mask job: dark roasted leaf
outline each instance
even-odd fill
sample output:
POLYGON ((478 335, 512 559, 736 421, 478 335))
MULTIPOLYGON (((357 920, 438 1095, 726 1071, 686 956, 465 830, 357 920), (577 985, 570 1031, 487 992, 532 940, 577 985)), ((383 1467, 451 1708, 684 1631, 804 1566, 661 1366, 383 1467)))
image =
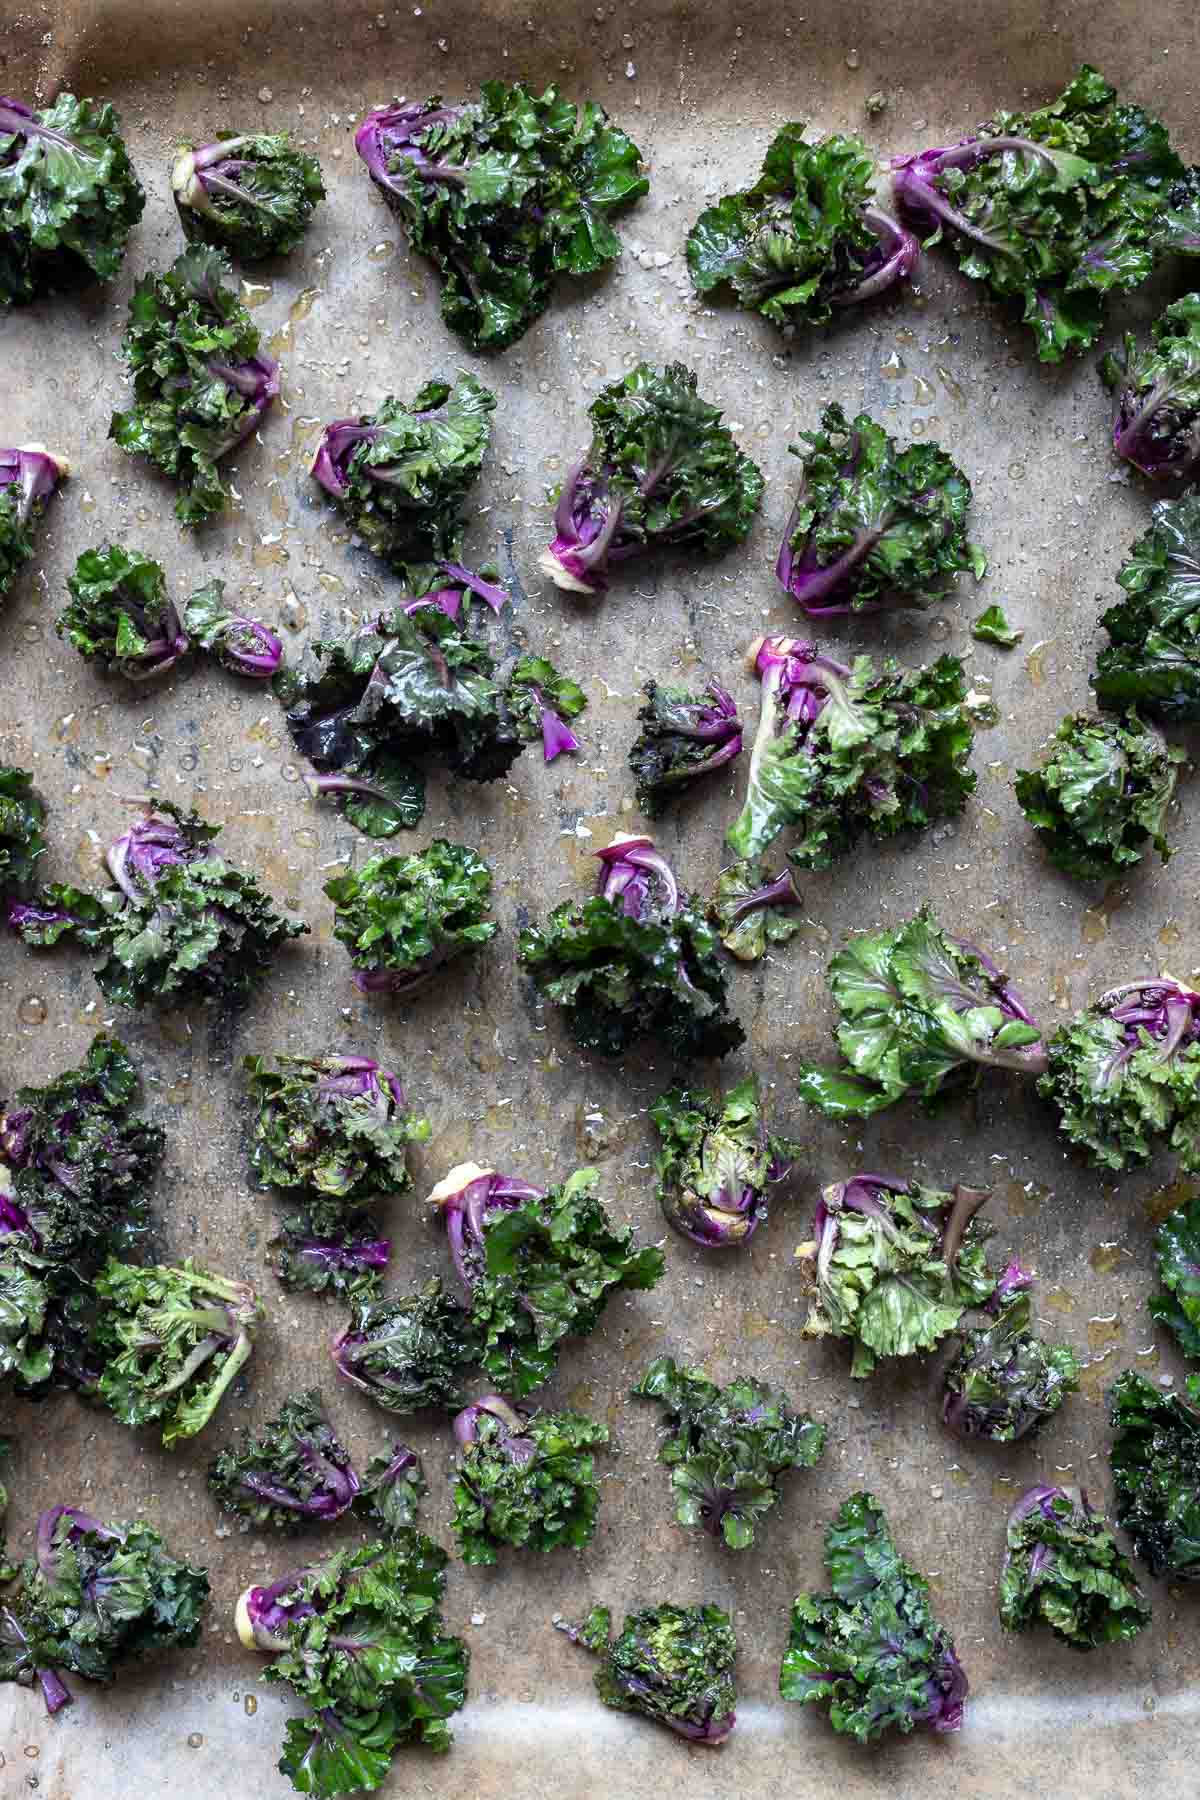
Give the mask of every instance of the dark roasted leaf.
POLYGON ((738 1648, 728 1613, 714 1604, 683 1607, 665 1604, 627 1615, 621 1633, 611 1641, 611 1615, 608 1607, 595 1606, 580 1626, 555 1618, 557 1628, 602 1659, 594 1682, 602 1703, 617 1710, 640 1713, 691 1741, 715 1747, 729 1737, 735 1727, 737 1695, 732 1673, 738 1648))
MULTIPOLYGON (((1138 1373, 1126 1369, 1109 1392, 1110 1422, 1114 1433, 1110 1452, 1117 1521, 1153 1575, 1188 1581, 1200 1580, 1200 1414, 1179 1396, 1162 1391, 1138 1373)), ((1196 1377, 1188 1377, 1188 1393, 1193 1403, 1200 1399, 1196 1377)))
POLYGON ((1122 354, 1111 352, 1100 361, 1101 378, 1114 396, 1113 444, 1115 451, 1151 479, 1187 479, 1200 470, 1200 293, 1192 292, 1167 307, 1151 326, 1151 342, 1141 350, 1133 333, 1124 335, 1122 354))
POLYGON ((482 1346, 468 1313, 446 1295, 440 1280, 434 1277, 417 1293, 392 1299, 372 1298, 355 1300, 347 1329, 333 1342, 332 1355, 339 1374, 388 1411, 404 1415, 431 1407, 455 1412, 464 1402, 464 1370, 478 1362, 482 1346))
POLYGON ((637 715, 642 728, 629 753, 628 762, 633 773, 638 807, 647 817, 657 817, 677 795, 695 779, 732 763, 742 749, 742 727, 734 700, 714 679, 699 694, 681 686, 663 686, 651 679, 644 687, 646 700, 637 715))
POLYGON ((255 1436, 244 1432, 241 1441, 221 1451, 208 1468, 208 1486, 219 1506, 261 1528, 289 1532, 336 1519, 352 1507, 360 1491, 360 1481, 326 1417, 319 1391, 314 1388, 288 1399, 274 1418, 255 1436))

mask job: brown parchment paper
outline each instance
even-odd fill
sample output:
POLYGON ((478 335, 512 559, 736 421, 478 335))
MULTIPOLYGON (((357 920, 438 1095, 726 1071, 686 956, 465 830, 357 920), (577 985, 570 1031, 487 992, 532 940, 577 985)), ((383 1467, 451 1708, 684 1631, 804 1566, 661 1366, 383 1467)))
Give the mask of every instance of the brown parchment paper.
MULTIPOLYGON (((128 817, 122 796, 153 790, 225 822, 222 845, 313 924, 232 1030, 202 1011, 112 1016, 146 1070, 146 1108, 170 1133, 158 1198, 166 1249, 260 1281, 270 1310, 247 1384, 202 1441, 173 1455, 70 1399, 4 1407, 15 1440, 11 1547, 25 1555, 37 1510, 63 1500, 115 1518, 145 1511, 176 1549, 209 1564, 215 1597, 202 1645, 78 1698, 56 1722, 24 1691, 0 1687, 0 1794, 54 1800, 285 1795, 274 1766, 287 1705, 231 1633, 235 1592, 316 1549, 226 1529, 203 1487, 207 1459, 238 1425, 263 1422, 287 1393, 316 1380, 358 1461, 382 1445, 392 1422, 335 1381, 326 1353, 341 1310, 283 1294, 264 1264, 273 1208, 247 1181, 238 1059, 246 1052, 344 1047, 393 1062, 434 1124, 412 1195, 392 1208, 396 1283, 446 1266, 422 1197, 450 1164, 468 1155, 548 1181, 597 1160, 614 1213, 659 1238, 646 1109, 671 1073, 652 1053, 613 1068, 580 1056, 532 1007, 513 966, 518 923, 591 883, 591 851, 637 821, 625 759, 641 682, 715 670, 756 716, 740 653, 757 632, 798 627, 771 574, 792 485, 786 445, 833 398, 878 412, 899 436, 935 435, 971 474, 990 573, 934 616, 826 630, 828 647, 962 652, 1001 715, 977 740, 978 793, 962 821, 807 879, 804 935, 732 984, 750 1042, 721 1078, 758 1068, 778 1122, 807 1146, 797 1181, 743 1256, 712 1261, 673 1236, 660 1289, 613 1305, 594 1339, 570 1348, 546 1400, 592 1408, 615 1429, 598 1537, 583 1556, 503 1557, 495 1571, 450 1570, 447 1615, 472 1648, 471 1697, 449 1760, 402 1752, 386 1791, 489 1797, 777 1794, 1128 1796, 1189 1788, 1197 1713, 1197 1596, 1151 1582, 1155 1622, 1133 1645, 1081 1658, 1041 1634, 1005 1641, 993 1600, 1007 1505, 1033 1477, 1078 1481, 1108 1499, 1103 1387, 1127 1364, 1181 1380, 1181 1363, 1149 1321, 1151 1215, 1174 1172, 1168 1159, 1117 1185, 1068 1159, 1032 1091, 1000 1078, 932 1124, 904 1106, 849 1132, 808 1116, 793 1098, 794 1059, 829 1050, 825 960, 847 930, 901 917, 931 897, 948 926, 1006 954, 1018 984, 1049 1027, 1111 982, 1162 967, 1199 973, 1200 799, 1184 779, 1171 861, 1105 893, 1068 884, 1034 850, 1010 788, 1062 711, 1085 706, 1099 613, 1150 500, 1115 469, 1094 360, 1040 369, 1027 339, 934 253, 912 299, 785 345, 767 325, 693 303, 681 243, 699 206, 753 172, 770 133, 790 117, 861 132, 882 155, 959 135, 996 105, 1048 99, 1084 59, 1167 118, 1194 161, 1200 16, 1188 1, 1034 4, 607 0, 601 5, 188 0, 9 0, 0 17, 0 88, 42 101, 64 86, 115 99, 150 200, 118 283, 0 320, 0 439, 61 444, 76 468, 1 622, 0 756, 32 768, 51 807, 52 878, 94 877, 96 854, 128 817), (136 694, 97 677, 54 637, 53 620, 78 551, 111 537, 160 557, 180 592, 217 573, 299 651, 305 635, 385 600, 388 577, 350 546, 305 474, 319 423, 464 365, 497 389, 496 434, 469 549, 498 556, 517 596, 518 629, 586 683, 585 754, 545 768, 529 753, 504 784, 432 790, 418 845, 441 832, 475 845, 494 864, 500 939, 408 1010, 356 996, 320 888, 333 866, 370 848, 331 812, 310 804, 270 696, 199 667, 136 694), (597 96, 629 127, 651 167, 652 193, 622 224, 625 253, 612 278, 573 289, 503 358, 474 359, 439 324, 433 275, 409 254, 352 151, 353 123, 392 94, 459 93, 496 74, 597 96), (805 1345, 791 1251, 808 1230, 817 1184, 861 1166, 992 1184, 999 1243, 1035 1265, 1044 1323, 1094 1360, 1081 1393, 1036 1446, 991 1452, 956 1446, 936 1422, 937 1368, 913 1366, 852 1386, 842 1350, 805 1345), (283 366, 283 402, 235 464, 236 510, 194 539, 175 527, 169 491, 105 440, 123 389, 116 349, 132 279, 182 247, 166 175, 176 136, 286 125, 320 153, 331 193, 301 251, 249 276, 246 298, 283 366), (635 360, 689 361, 771 480, 747 546, 717 564, 645 563, 594 607, 557 594, 535 572, 548 521, 545 495, 585 438, 584 410, 595 389, 635 360), (821 1527, 848 1491, 862 1484, 882 1498, 904 1550, 928 1573, 973 1682, 966 1729, 957 1740, 900 1742, 866 1755, 775 1694, 792 1593, 822 1583, 821 1527), (793 1482, 750 1553, 728 1557, 673 1524, 652 1411, 623 1399, 649 1355, 660 1352, 780 1381, 831 1428, 824 1464, 793 1482), (741 1727, 722 1752, 699 1750, 596 1704, 589 1662, 549 1628, 552 1614, 706 1596, 732 1609, 741 1642, 741 1727), (996 599, 1027 635, 1012 654, 972 643, 969 620, 996 599), (889 104, 873 121, 862 103, 879 88, 889 104)), ((39 957, 0 944, 0 1093, 73 1063, 107 1017, 82 956, 39 957)), ((710 884, 737 779, 694 796, 657 834, 689 886, 710 884)), ((447 1543, 449 1434, 402 1420, 431 1477, 426 1526, 447 1543)), ((1162 289, 1113 309, 1112 327, 1150 316, 1162 289)))

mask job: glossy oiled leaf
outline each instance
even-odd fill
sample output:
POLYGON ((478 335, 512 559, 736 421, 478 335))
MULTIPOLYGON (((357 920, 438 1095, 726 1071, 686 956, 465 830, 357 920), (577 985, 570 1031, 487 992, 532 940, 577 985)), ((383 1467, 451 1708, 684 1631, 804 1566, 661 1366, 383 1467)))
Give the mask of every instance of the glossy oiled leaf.
POLYGON ((260 1527, 288 1533, 334 1520, 350 1509, 360 1491, 359 1479, 325 1415, 319 1390, 311 1389, 289 1399, 256 1437, 245 1433, 240 1443, 230 1445, 215 1458, 208 1470, 208 1488, 222 1508, 260 1527))
POLYGON ((1185 1355, 1200 1361, 1200 1197, 1193 1197, 1163 1220, 1156 1235, 1155 1246, 1158 1271, 1163 1291, 1150 1297, 1149 1310, 1156 1322, 1172 1331, 1185 1355))
POLYGON ((662 1724, 688 1741, 712 1745, 723 1743, 735 1728, 737 1695, 732 1673, 738 1644, 728 1614, 717 1605, 679 1606, 665 1603, 626 1616, 623 1630, 612 1639, 610 1609, 597 1605, 578 1626, 556 1618, 556 1626, 602 1660, 593 1680, 601 1701, 612 1709, 639 1713, 662 1724))
POLYGON ((323 890, 334 903, 334 936, 348 948, 357 985, 363 990, 410 994, 429 981, 449 962, 488 943, 498 930, 496 922, 483 917, 491 899, 492 878, 488 865, 471 850, 436 838, 427 850, 404 857, 374 857, 358 869, 328 881, 323 890))
POLYGON ((87 660, 96 660, 109 670, 135 683, 168 671, 187 650, 189 642, 173 603, 168 596, 165 571, 155 560, 112 544, 82 552, 67 583, 71 598, 56 620, 56 630, 87 660))
MULTIPOLYGON (((1110 1452, 1117 1522, 1128 1535, 1139 1558, 1146 1563, 1153 1575, 1188 1581, 1200 1580, 1200 1414, 1179 1396, 1160 1389, 1132 1370, 1125 1370, 1108 1394, 1113 1439, 1110 1452)), ((1188 1394, 1193 1403, 1200 1399, 1196 1377, 1188 1377, 1188 1394)))
POLYGON ((33 788, 33 776, 15 765, 0 764, 0 896, 19 894, 28 889, 35 879, 38 862, 46 850, 43 828, 46 808, 33 788))
POLYGON ((845 1502, 824 1535, 832 1592, 823 1595, 800 1593, 793 1604, 790 1642, 780 1669, 781 1697, 803 1703, 827 1703, 831 1727, 867 1744, 894 1728, 907 1735, 918 1728, 944 1733, 961 1729, 969 1683, 948 1632, 938 1623, 930 1605, 928 1583, 899 1554, 881 1508, 870 1493, 856 1492, 845 1502))
POLYGON ((172 167, 172 190, 184 234, 192 241, 202 241, 246 262, 286 253, 298 245, 307 230, 314 207, 325 195, 318 160, 293 145, 288 133, 225 133, 203 146, 182 146, 172 167))
POLYGON ((1200 719, 1200 492, 1155 503, 1151 525, 1133 545, 1117 579, 1125 594, 1100 617, 1111 643, 1100 652, 1092 681, 1099 706, 1115 712, 1134 706, 1157 718, 1190 722, 1200 719))
POLYGON ((142 215, 146 198, 120 135, 120 118, 111 104, 62 92, 50 106, 35 111, 12 99, 0 100, 0 308, 25 303, 56 289, 115 278, 121 266, 129 233, 142 215))
POLYGON ((1171 854, 1165 831, 1184 751, 1169 747, 1159 732, 1130 714, 1122 721, 1069 714, 1060 722, 1046 757, 1036 770, 1018 770, 1014 783, 1017 800, 1054 866, 1083 880, 1114 880, 1141 860, 1146 847, 1154 849, 1165 863, 1171 854))
POLYGON ((638 149, 597 104, 588 101, 578 108, 551 85, 539 96, 522 85, 485 81, 478 102, 448 106, 437 95, 422 103, 393 106, 368 115, 356 133, 356 146, 374 181, 401 220, 413 248, 432 261, 442 277, 442 319, 477 349, 496 350, 516 342, 550 303, 557 275, 594 273, 615 259, 620 247, 609 217, 648 191, 638 149))
POLYGON ((497 1546, 534 1549, 544 1553, 560 1548, 585 1546, 594 1536, 601 1492, 592 1451, 609 1443, 608 1427, 578 1412, 536 1413, 527 1418, 488 1399, 461 1415, 455 1430, 471 1419, 458 1460, 453 1488, 454 1512, 451 1522, 464 1563, 484 1566, 497 1561, 497 1546))
POLYGON ((788 1178, 800 1146, 770 1133, 763 1115, 757 1078, 751 1075, 733 1086, 724 1097, 700 1091, 672 1089, 660 1096, 649 1111, 661 1144, 655 1163, 659 1200, 668 1221, 684 1236, 706 1247, 735 1247, 746 1242, 767 1216, 769 1187, 788 1178))
POLYGON ((1024 1630, 1039 1622, 1077 1650, 1087 1650, 1133 1638, 1150 1622, 1150 1606, 1139 1588, 1131 1566, 1103 1515, 1094 1511, 1082 1490, 1042 1485, 1031 1488, 1013 1508, 1007 1526, 1007 1549, 999 1586, 999 1614, 1006 1631, 1024 1630))
POLYGON ((1164 201, 1184 169, 1161 123, 1136 106, 1118 102, 1114 88, 1094 69, 1085 64, 1054 102, 1028 113, 1001 111, 959 143, 894 159, 896 196, 902 213, 932 244, 945 236, 966 276, 986 283, 994 295, 1016 302, 1035 337, 1039 359, 1054 362, 1090 347, 1101 330, 1105 295, 1137 286, 1153 268, 1164 201))
POLYGON ((701 1528, 732 1549, 745 1549, 754 1543, 757 1523, 779 1499, 781 1478, 788 1470, 813 1467, 823 1455, 826 1427, 792 1410, 786 1395, 749 1378, 739 1378, 722 1389, 696 1369, 679 1368, 669 1355, 654 1360, 632 1390, 634 1396, 659 1402, 668 1417, 658 1459, 670 1468, 677 1518, 682 1525, 701 1528))

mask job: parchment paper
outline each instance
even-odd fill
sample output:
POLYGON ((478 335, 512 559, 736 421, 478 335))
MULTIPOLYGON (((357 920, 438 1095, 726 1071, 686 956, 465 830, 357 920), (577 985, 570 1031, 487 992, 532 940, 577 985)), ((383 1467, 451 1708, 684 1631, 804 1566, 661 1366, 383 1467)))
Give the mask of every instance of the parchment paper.
MULTIPOLYGON (((47 1721, 39 1697, 0 1688, 0 1793, 56 1800, 285 1795, 274 1767, 288 1703, 233 1640, 231 1606, 240 1587, 307 1558, 320 1539, 281 1544, 222 1526, 202 1482, 207 1459, 238 1425, 264 1422, 287 1393, 316 1380, 358 1461, 382 1445, 392 1422, 335 1381, 325 1348, 343 1320, 337 1305, 286 1297, 264 1265, 273 1209, 248 1183, 238 1059, 247 1051, 347 1048, 392 1062, 434 1124, 412 1195, 393 1209, 394 1279, 402 1287, 447 1263, 422 1197, 450 1164, 468 1155, 548 1182, 597 1159, 614 1213, 659 1238, 646 1108, 672 1073, 662 1056, 593 1063, 533 1008, 512 961, 519 922, 590 886, 593 850, 637 822, 625 757, 641 682, 715 670, 756 717, 757 691, 740 658, 750 637, 800 624, 771 577, 793 479, 786 445, 833 398, 878 412, 899 436, 935 435, 970 473, 991 573, 935 616, 825 631, 828 648, 964 653, 1002 715, 977 741, 978 793, 961 822, 807 879, 805 934, 732 984, 751 1042, 720 1074, 759 1069, 778 1123, 807 1144, 798 1180, 744 1256, 712 1261, 672 1236, 660 1289, 613 1305, 593 1340, 570 1347, 547 1397, 606 1416, 616 1437, 597 1538, 585 1555, 505 1556, 495 1571, 451 1569, 446 1616, 472 1647, 471 1698, 449 1760, 402 1752, 387 1791, 537 1797, 747 1794, 1134 1796, 1194 1780, 1197 1596, 1151 1582, 1155 1622, 1134 1644, 1081 1658, 1040 1633, 1006 1642, 993 1598, 1008 1504, 1034 1476, 1076 1481, 1108 1500, 1103 1389, 1124 1365, 1182 1378, 1180 1361, 1148 1322, 1151 1218, 1172 1164, 1106 1183, 1067 1158, 1032 1091, 997 1078, 934 1124, 903 1106, 852 1132, 812 1119, 793 1098, 794 1059, 830 1049, 824 962, 845 931, 903 917, 931 897, 949 927, 1005 953, 1017 984, 1049 1027, 1112 982, 1162 967, 1196 974, 1200 801, 1184 780, 1170 869, 1147 868, 1107 896, 1058 878, 1033 846, 1010 787, 1062 711, 1086 706, 1098 615, 1150 503, 1113 465, 1095 360, 1040 369, 1027 339, 934 253, 913 298, 785 345, 768 326, 692 303, 681 243, 700 205, 753 172, 772 131, 789 118, 860 132, 882 154, 957 137, 996 106, 1050 98, 1084 59, 1169 120, 1181 150, 1195 160, 1198 13, 1184 0, 1063 5, 674 3, 622 0, 589 8, 432 0, 420 4, 17 3, 0 22, 0 88, 43 101, 65 86, 115 99, 150 199, 120 282, 0 321, 0 439, 61 444, 77 469, 3 618, 0 756, 32 768, 51 807, 51 877, 80 878, 129 815, 122 796, 153 790, 225 822, 223 846, 314 925, 231 1031, 201 1010, 111 1017, 143 1062, 148 1110, 170 1133, 158 1198, 166 1249, 260 1281, 270 1310, 245 1391, 193 1447, 172 1455, 69 1399, 6 1408, 16 1440, 11 1547, 25 1555, 37 1510, 63 1500, 115 1518, 145 1511, 215 1582, 209 1629, 196 1652, 163 1659, 47 1721), (389 579, 347 541, 305 473, 319 423, 463 366, 488 379, 501 401, 470 552, 498 555, 518 596, 518 627, 586 683, 585 755, 544 768, 528 753, 505 784, 432 790, 417 846, 440 832, 473 844, 494 864, 501 939, 407 1010, 356 996, 319 887, 339 858, 371 847, 307 796, 270 696, 198 667, 134 695, 97 676, 53 635, 67 573, 82 548, 112 538, 160 557, 179 592, 216 573, 299 649, 306 633, 385 600, 389 579), (598 96, 636 137, 651 168, 652 194, 622 224, 626 253, 613 277, 570 290, 516 348, 494 361, 472 358, 439 324, 433 275, 409 256, 352 150, 353 123, 392 94, 463 93, 496 74, 598 96), (1042 1320, 1099 1364, 1040 1444, 996 1453, 956 1446, 938 1427, 938 1368, 913 1366, 852 1387, 842 1349, 807 1346, 791 1250, 807 1233, 817 1186, 859 1166, 992 1184, 999 1244, 1035 1264, 1042 1320), (302 250, 251 277, 247 296, 283 366, 284 402, 236 463, 237 511, 193 539, 175 527, 168 488, 105 441, 123 386, 116 350, 132 280, 182 247, 166 173, 177 136, 287 125, 320 152, 331 194, 302 250), (595 389, 638 359, 689 361, 771 479, 761 518, 745 548, 718 563, 646 563, 596 606, 555 594, 535 572, 553 484, 586 437, 584 411, 595 389), (905 1552, 928 1573, 973 1682, 966 1728, 957 1740, 900 1742, 865 1755, 774 1695, 792 1594, 824 1583, 820 1532, 843 1496, 863 1484, 881 1497, 905 1552), (746 1370, 782 1383, 831 1428, 824 1464, 793 1481, 749 1554, 727 1556, 674 1525, 652 1411, 623 1399, 649 1355, 668 1350, 724 1379, 746 1370), (589 1661, 550 1629, 550 1616, 669 1598, 729 1606, 741 1638, 741 1726, 725 1750, 709 1753, 597 1705, 589 1661), (969 620, 997 599, 1027 636, 1011 654, 972 644, 969 620), (872 122, 862 102, 881 88, 888 108, 872 122)), ((74 1063, 107 1016, 81 955, 34 956, 8 940, 0 948, 0 1093, 74 1063)), ((672 813, 658 836, 689 886, 709 886, 736 803, 736 775, 672 813)), ((402 1420, 431 1477, 426 1526, 447 1543, 449 1434, 402 1420)), ((1112 310, 1112 328, 1150 316, 1162 289, 1112 310)))

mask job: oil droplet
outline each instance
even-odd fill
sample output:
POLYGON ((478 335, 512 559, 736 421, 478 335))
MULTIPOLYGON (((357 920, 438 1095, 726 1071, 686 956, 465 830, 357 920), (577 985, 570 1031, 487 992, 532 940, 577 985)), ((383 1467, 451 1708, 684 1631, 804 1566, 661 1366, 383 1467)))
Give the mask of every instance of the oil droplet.
POLYGON ((204 1743, 204 1737, 202 1733, 198 1732, 194 1732, 189 1734, 186 1740, 188 1747, 195 1749, 201 1747, 204 1743))
POLYGON ((1017 1484, 1015 1478, 1001 1476, 993 1478, 991 1486, 991 1494, 994 1499, 1010 1503, 1016 1496, 1016 1490, 1017 1484))
POLYGON ((291 328, 289 323, 285 322, 281 327, 271 334, 267 340, 267 347, 268 353, 277 359, 291 347, 291 328))
POLYGON ((273 517, 279 522, 286 522, 290 516, 287 499, 281 488, 276 485, 269 489, 269 507, 273 517))
POLYGON ((34 621, 24 627, 23 636, 26 642, 35 643, 40 641, 43 637, 43 628, 34 621))
POLYGON ((1151 1223, 1159 1224, 1174 1211, 1188 1204, 1200 1194, 1200 1184, 1181 1178, 1149 1195, 1143 1203, 1143 1209, 1151 1223))
POLYGON ((1146 1368, 1156 1368, 1161 1360, 1158 1345, 1151 1345, 1144 1348, 1135 1348, 1134 1357, 1146 1368))
POLYGON ((1031 648, 1025 659, 1025 664, 1031 684, 1035 687, 1040 687, 1044 684, 1046 672, 1045 665, 1045 656, 1053 640, 1043 640, 1031 648))
POLYGON ((1057 1009, 1061 1011, 1070 1011, 1071 1005, 1069 978, 1067 974, 1060 971, 1053 976, 1051 992, 1054 1003, 1057 1009))
POLYGON ((949 371, 943 365, 938 365, 936 371, 944 387, 947 394, 953 403, 962 406, 965 402, 965 396, 962 387, 949 371))
POLYGON ((1000 829, 1002 822, 999 815, 987 806, 980 809, 980 818, 983 828, 990 833, 994 833, 1000 829))
POLYGON ((394 254, 396 247, 395 243, 391 241, 381 241, 372 246, 367 254, 367 259, 374 263, 379 263, 387 260, 394 254))
POLYGON ((18 1007, 18 1016, 22 1024, 31 1025, 37 1025, 45 1022, 47 1015, 47 1008, 43 999, 36 995, 30 995, 22 999, 18 1007))
POLYGON ((916 335, 909 327, 902 327, 895 332, 895 343, 904 346, 910 346, 916 343, 916 335))
POLYGON ((852 48, 845 54, 845 62, 847 69, 856 70, 860 65, 861 60, 859 50, 852 48))
POLYGON ((777 1327, 773 1327, 772 1322, 764 1315, 754 1312, 749 1312, 743 1316, 742 1335, 748 1338, 755 1339, 762 1337, 777 1327))
POLYGON ((269 538, 265 538, 255 545, 252 552, 252 560, 255 567, 260 569, 275 566, 282 566, 290 560, 288 551, 278 534, 269 538))
POLYGON ((485 1108, 484 1117, 485 1121, 489 1128, 499 1133, 510 1133, 514 1128, 516 1121, 514 1117, 514 1110, 512 1106, 491 1105, 485 1108))
POLYGON ((273 288, 270 284, 256 283, 243 278, 241 282, 241 296, 243 304, 250 310, 256 309, 266 303, 273 293, 273 288))
POLYGON ((910 430, 913 437, 921 437, 925 435, 927 428, 927 421, 921 418, 914 418, 910 424, 910 430))
POLYGON ((1043 1202, 1051 1197, 1052 1191, 1047 1185, 1034 1181, 1022 1183, 1012 1179, 1004 1185, 1003 1194, 1011 1213, 1017 1217, 1028 1216, 1036 1212, 1043 1202))
POLYGON ((1093 1249, 1089 1258, 1090 1266, 1099 1273, 1109 1274, 1118 1269, 1123 1261, 1131 1255, 1116 1241, 1099 1243, 1093 1249))
POLYGON ((952 1465, 949 1471, 952 1482, 959 1487, 966 1487, 970 1485, 971 1477, 969 1471, 958 1465, 952 1465))
POLYGON ((1182 933, 1177 920, 1173 917, 1166 920, 1157 934, 1159 944, 1165 947, 1169 947, 1179 944, 1182 939, 1182 933))
POLYGON ((294 324, 301 322, 309 316, 316 301, 320 297, 321 291, 318 287, 310 287, 303 290, 289 309, 289 321, 294 324))
POLYGON ((37 1759, 40 1755, 40 1750, 39 1746, 33 1745, 29 1745, 24 1748, 24 1755, 31 1760, 37 1759))
POLYGON ((316 830, 310 827, 300 827, 293 834, 293 841, 300 847, 304 849, 316 849, 319 844, 319 836, 316 830))
POLYGON ((308 610, 293 592, 289 591, 284 597, 280 609, 282 622, 286 628, 294 632, 302 630, 308 621, 308 610))
POLYGON ((315 439, 321 428, 321 419, 316 416, 298 416, 292 422, 291 443, 293 450, 307 447, 315 439))
POLYGON ((244 1704, 244 1710, 247 1716, 253 1716, 257 1711, 258 1702, 256 1696, 252 1694, 246 1694, 244 1704))
POLYGON ((1015 480, 1021 479, 1025 474, 1025 465, 1017 460, 1008 465, 1008 473, 1011 478, 1015 480))
POLYGON ((933 404, 936 398, 935 388, 923 377, 919 375, 914 377, 913 388, 913 405, 927 406, 933 404))
POLYGON ((887 380, 899 380, 905 372, 906 366, 897 352, 892 351, 880 366, 880 375, 887 380))
POLYGON ((1102 1401, 1112 1375, 1112 1363, 1116 1350, 1111 1346, 1102 1356, 1094 1359, 1083 1368, 1080 1374, 1080 1391, 1087 1400, 1094 1403, 1102 1401))
POLYGON ((580 1153, 586 1163, 609 1156, 624 1146, 628 1137, 628 1125, 623 1117, 615 1117, 594 1104, 582 1103, 575 1110, 575 1134, 580 1153))
POLYGON ((1089 1346, 1094 1350, 1100 1350, 1106 1345, 1112 1344, 1123 1336, 1124 1327, 1119 1315, 1115 1313, 1111 1315, 1101 1315, 1090 1318, 1087 1323, 1087 1331, 1089 1346))
POLYGON ((1076 1299, 1064 1288, 1059 1285, 1046 1291, 1043 1297, 1043 1304, 1056 1312, 1063 1314, 1070 1314, 1075 1310, 1077 1303, 1076 1299))
POLYGON ((63 743, 78 741, 80 726, 78 714, 72 713, 60 717, 55 722, 53 728, 53 735, 56 741, 63 743))
POLYGON ((986 764, 987 773, 993 778, 1006 783, 1010 774, 1009 767, 1002 761, 994 761, 986 764))
POLYGON ((289 763, 282 765, 280 772, 282 779, 289 784, 295 783, 299 778, 299 771, 295 764, 289 763))
POLYGON ((1081 937, 1084 944, 1095 945, 1107 936, 1109 920, 1108 915, 1102 904, 1094 908, 1087 909, 1083 915, 1081 923, 1081 937))
POLYGON ((95 511, 98 504, 94 497, 89 491, 85 491, 80 502, 80 510, 85 514, 89 514, 95 511))
POLYGON ((344 591, 344 584, 340 577, 322 571, 318 576, 319 583, 327 592, 336 593, 344 591))

